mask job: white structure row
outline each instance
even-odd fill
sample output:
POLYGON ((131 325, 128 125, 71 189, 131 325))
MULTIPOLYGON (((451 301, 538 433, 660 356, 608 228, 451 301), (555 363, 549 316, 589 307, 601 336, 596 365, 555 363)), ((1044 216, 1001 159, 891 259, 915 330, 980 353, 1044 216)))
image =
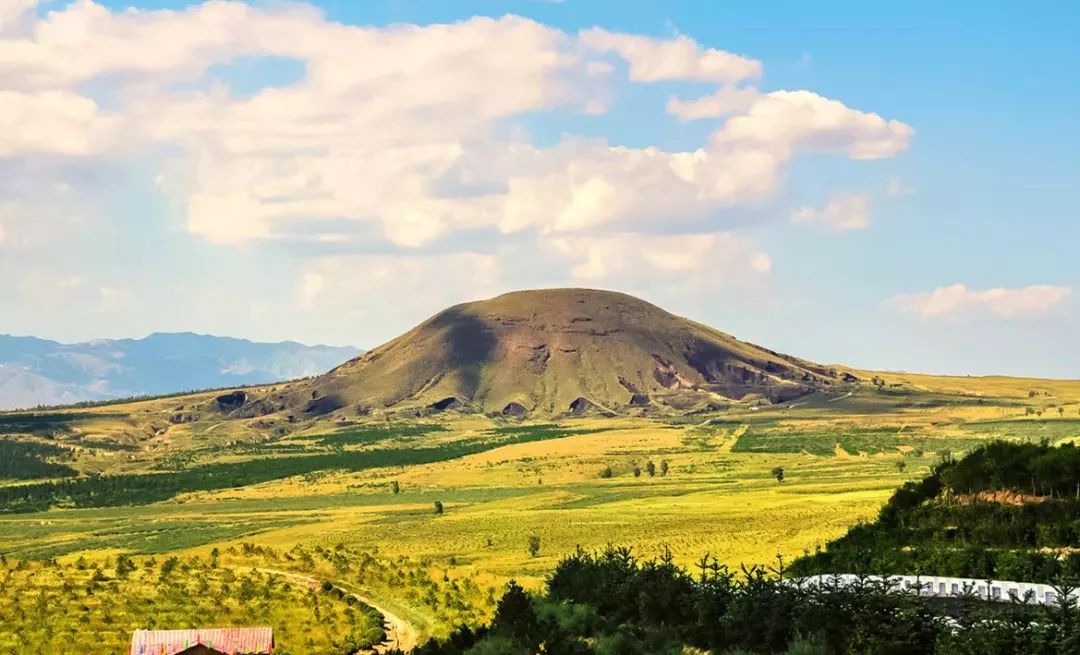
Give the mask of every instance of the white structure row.
MULTIPOLYGON (((791 580, 794 584, 826 587, 835 586, 852 586, 861 583, 881 584, 887 581, 894 588, 925 596, 951 597, 972 596, 991 601, 1011 601, 1045 605, 1058 605, 1064 590, 1045 584, 936 576, 914 576, 908 575, 886 576, 860 576, 852 574, 826 574, 791 580)), ((1067 600, 1074 607, 1080 597, 1080 589, 1068 592, 1067 600)))

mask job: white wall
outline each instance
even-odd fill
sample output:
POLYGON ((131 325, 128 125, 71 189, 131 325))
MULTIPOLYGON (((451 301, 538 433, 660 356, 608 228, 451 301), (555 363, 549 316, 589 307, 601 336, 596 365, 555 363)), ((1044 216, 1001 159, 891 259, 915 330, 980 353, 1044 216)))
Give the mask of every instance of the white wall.
MULTIPOLYGON (((909 575, 887 576, 859 576, 851 574, 832 574, 793 579, 791 583, 801 585, 838 586, 850 586, 859 583, 881 583, 886 580, 890 581, 896 589, 906 590, 925 596, 958 597, 972 594, 983 599, 1005 601, 1015 600, 1032 604, 1053 605, 1059 602, 1062 591, 1051 585, 1032 583, 935 576, 913 576, 909 575)), ((1080 589, 1069 593, 1069 601, 1074 605, 1080 597, 1080 589)))

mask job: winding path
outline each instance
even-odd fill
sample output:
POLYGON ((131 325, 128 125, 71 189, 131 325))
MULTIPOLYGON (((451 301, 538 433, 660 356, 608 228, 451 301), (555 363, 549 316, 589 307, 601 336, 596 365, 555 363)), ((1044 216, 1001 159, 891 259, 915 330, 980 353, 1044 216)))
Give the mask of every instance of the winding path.
MULTIPOLYGON (((397 648, 407 653, 413 650, 419 641, 419 632, 413 625, 385 607, 363 595, 359 594, 337 581, 330 582, 346 595, 354 598, 358 601, 373 608, 383 615, 385 623, 386 640, 369 651, 362 652, 384 653, 392 648, 397 648)), ((312 588, 320 588, 324 581, 312 577, 297 573, 273 569, 259 568, 260 572, 277 575, 312 588)))

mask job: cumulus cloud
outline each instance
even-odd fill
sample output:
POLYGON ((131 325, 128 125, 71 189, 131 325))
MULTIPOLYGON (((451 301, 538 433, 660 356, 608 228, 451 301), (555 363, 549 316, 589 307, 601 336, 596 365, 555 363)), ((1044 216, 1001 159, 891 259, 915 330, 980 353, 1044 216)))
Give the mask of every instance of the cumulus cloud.
MULTIPOLYGON (((74 180, 63 206, 101 203, 83 169, 114 161, 144 173, 182 217, 182 227, 199 240, 228 246, 333 245, 345 250, 386 253, 359 263, 351 278, 429 274, 443 280, 441 266, 450 266, 463 284, 506 273, 505 259, 476 252, 477 244, 538 243, 522 254, 543 265, 554 252, 558 278, 602 280, 647 269, 672 280, 754 279, 768 274, 771 259, 733 231, 776 196, 792 160, 803 153, 831 153, 857 159, 895 156, 906 148, 913 132, 908 125, 805 91, 758 91, 763 65, 752 58, 701 45, 688 37, 658 38, 593 29, 571 34, 521 17, 477 17, 448 24, 365 27, 332 22, 313 6, 294 3, 250 4, 234 0, 194 3, 180 10, 113 10, 89 0, 53 5, 40 17, 31 0, 0 0, 0 171, 31 171, 34 190, 74 180), (686 149, 625 145, 574 133, 551 145, 536 145, 519 117, 558 113, 598 114, 608 111, 626 85, 687 80, 716 86, 716 91, 695 99, 670 98, 666 111, 680 120, 714 120, 712 136, 686 149), (232 65, 270 57, 299 63, 297 78, 254 89, 238 89, 232 65)), ((299 301, 333 305, 340 281, 319 262, 293 281, 299 301)), ((12 199, 21 222, 5 225, 24 242, 49 223, 47 193, 12 199)))
POLYGON ((103 114, 93 100, 69 91, 50 90, 28 93, 0 90, 0 126, 11 127, 0 132, 0 157, 31 151, 64 155, 86 155, 101 152, 114 144, 119 124, 118 118, 103 114))
POLYGON ((685 36, 664 40, 643 36, 612 32, 599 28, 581 31, 580 39, 585 47, 602 52, 614 52, 627 61, 631 80, 637 82, 677 81, 681 80, 724 83, 731 83, 762 76, 762 65, 759 61, 729 52, 708 48, 703 48, 694 40, 685 36))
POLYGON ((690 100, 684 100, 674 97, 669 100, 666 107, 669 113, 685 121, 725 117, 732 114, 744 112, 749 109, 760 96, 760 92, 754 87, 738 87, 729 85, 722 87, 715 93, 690 100))
POLYGON ((313 42, 317 37, 334 38, 318 11, 307 5, 284 3, 266 11, 231 0, 212 0, 179 11, 130 9, 116 12, 91 0, 77 0, 33 23, 32 29, 0 41, 0 73, 11 86, 23 89, 67 87, 108 76, 113 84, 145 83, 199 79, 208 66, 240 56, 270 53, 301 58, 328 45, 313 42))
POLYGON ((650 236, 635 234, 617 234, 602 236, 553 237, 542 242, 548 249, 572 263, 570 274, 574 280, 585 283, 601 282, 613 285, 640 287, 646 282, 662 285, 673 284, 699 286, 712 286, 728 284, 740 284, 769 273, 772 266, 770 257, 745 238, 729 233, 650 236))
POLYGON ((1008 319, 1036 317, 1043 315, 1062 303, 1071 293, 1069 286, 1035 285, 1017 289, 993 288, 982 290, 970 289, 961 283, 937 288, 929 292, 897 295, 885 303, 900 312, 928 318, 973 315, 982 315, 1008 319))
POLYGON ((574 36, 521 17, 477 18, 446 25, 369 28, 332 23, 311 6, 291 4, 258 8, 239 2, 208 2, 177 11, 113 11, 87 0, 47 13, 29 34, 0 38, 0 80, 7 89, 0 113, 0 157, 45 153, 84 157, 164 144, 180 151, 182 158, 158 174, 186 212, 188 230, 216 244, 286 238, 306 221, 312 233, 338 220, 369 224, 390 245, 407 248, 424 246, 464 230, 579 232, 604 226, 647 233, 669 229, 675 221, 693 225, 732 206, 765 198, 774 190, 787 162, 801 150, 837 151, 856 157, 890 156, 905 148, 911 128, 806 92, 759 93, 730 86, 761 75, 760 61, 702 46, 687 37, 662 39, 590 29, 574 36), (496 137, 498 123, 529 111, 604 112, 616 74, 608 57, 613 54, 627 61, 630 81, 698 80, 726 85, 714 95, 693 101, 672 100, 670 111, 684 118, 729 116, 710 141, 692 152, 626 147, 572 137, 555 147, 536 148, 525 139, 496 137), (284 57, 304 63, 304 76, 295 83, 238 96, 211 76, 211 68, 245 57, 284 57), (110 101, 106 112, 94 93, 110 101))
MULTIPOLYGON (((300 279, 301 290, 317 277, 320 281, 319 302, 303 306, 307 310, 319 312, 319 316, 334 316, 336 325, 323 329, 328 341, 347 343, 355 341, 355 328, 362 325, 369 336, 366 346, 371 347, 395 336, 405 327, 414 325, 445 306, 492 296, 511 290, 504 284, 501 258, 494 254, 448 253, 432 255, 346 255, 327 257, 311 263, 300 279)), ((273 304, 258 307, 259 320, 278 320, 289 323, 298 320, 294 307, 286 304, 273 304)))
POLYGON ((858 193, 839 193, 830 198, 826 205, 820 208, 805 206, 792 211, 792 220, 797 223, 814 223, 823 225, 835 231, 857 230, 866 228, 869 224, 872 203, 869 195, 858 193))
POLYGON ((760 96, 749 108, 745 114, 732 117, 713 137, 714 141, 725 144, 744 143, 770 147, 786 152, 796 149, 804 149, 809 151, 843 153, 855 159, 874 159, 894 156, 907 148, 914 131, 911 127, 897 120, 887 120, 875 113, 868 113, 850 108, 838 101, 829 99, 809 91, 776 91, 760 96))
POLYGON ((574 141, 549 150, 533 150, 526 170, 509 176, 507 190, 498 212, 500 230, 510 233, 532 228, 545 233, 565 233, 591 231, 606 226, 621 232, 632 228, 645 233, 661 232, 679 223, 693 224, 707 214, 764 198, 775 189, 783 161, 771 152, 749 148, 718 151, 703 149, 692 152, 668 152, 655 148, 638 149, 608 146, 602 143, 574 141))
POLYGON ((325 277, 322 273, 316 272, 306 272, 303 276, 301 286, 301 296, 304 302, 309 303, 317 299, 324 287, 325 281, 325 277))
POLYGON ((0 0, 0 35, 13 32, 26 24, 28 15, 37 6, 37 0, 0 0))

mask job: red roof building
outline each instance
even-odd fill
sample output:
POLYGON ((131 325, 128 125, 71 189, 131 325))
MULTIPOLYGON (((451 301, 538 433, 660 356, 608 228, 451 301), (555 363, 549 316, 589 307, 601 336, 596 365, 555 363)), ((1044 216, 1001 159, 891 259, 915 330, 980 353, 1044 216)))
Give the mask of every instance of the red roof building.
POLYGON ((274 642, 272 628, 265 627, 176 630, 136 630, 133 634, 130 655, 268 655, 273 652, 274 642))

